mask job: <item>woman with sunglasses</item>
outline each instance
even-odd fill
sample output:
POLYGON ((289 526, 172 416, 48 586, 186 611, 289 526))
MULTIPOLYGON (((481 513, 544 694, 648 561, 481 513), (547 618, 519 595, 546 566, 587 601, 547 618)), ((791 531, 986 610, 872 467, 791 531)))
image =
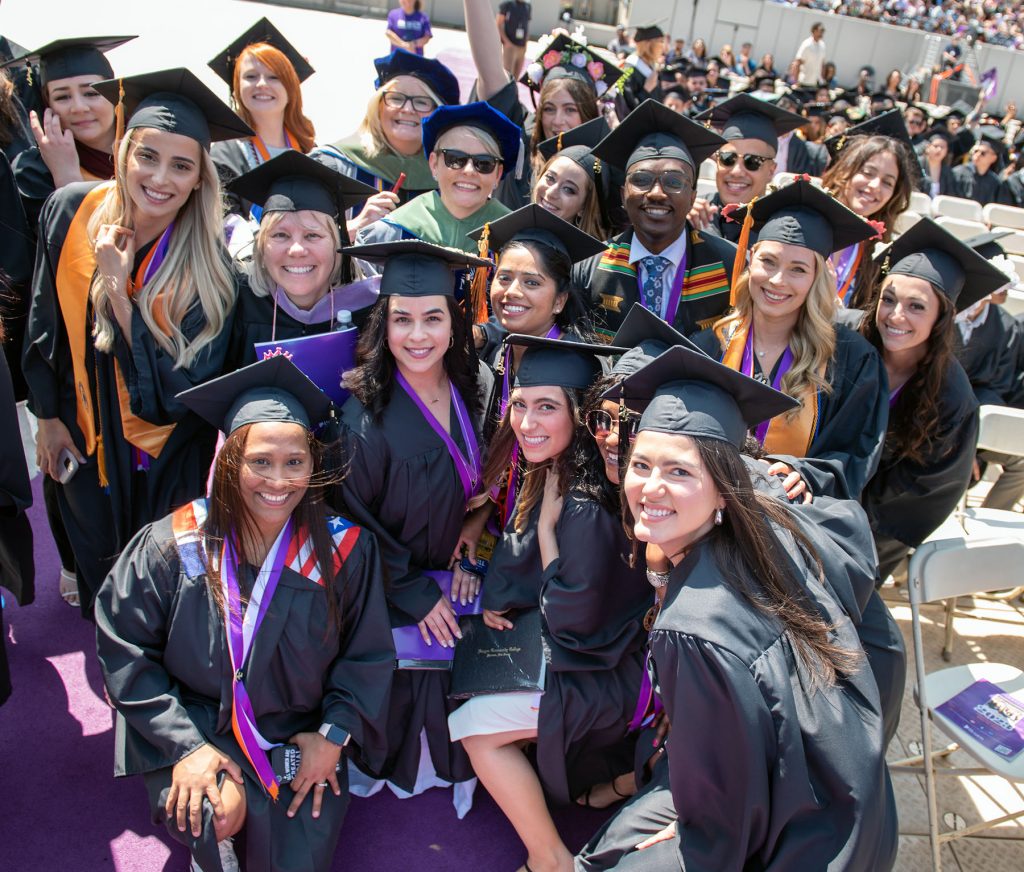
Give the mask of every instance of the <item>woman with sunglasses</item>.
POLYGON ((632 538, 666 557, 665 572, 647 570, 650 583, 666 590, 649 638, 653 671, 672 728, 667 737, 668 796, 661 781, 623 807, 604 832, 619 835, 623 849, 612 856, 588 851, 577 860, 577 869, 725 869, 780 868, 891 869, 898 848, 895 802, 885 763, 878 691, 864 666, 859 640, 830 582, 834 556, 826 539, 809 536, 781 502, 756 488, 740 451, 749 428, 791 408, 793 400, 694 351, 676 346, 626 379, 615 395, 642 411, 623 479, 624 519, 632 538))
POLYGON ((540 609, 543 619, 543 643, 549 655, 543 694, 492 694, 473 698, 449 716, 451 735, 465 746, 478 776, 528 849, 525 868, 534 872, 570 872, 574 864, 546 808, 544 792, 563 805, 633 765, 633 737, 626 735, 641 677, 642 619, 649 606, 649 590, 638 568, 629 566, 616 491, 603 473, 601 461, 584 421, 583 396, 602 371, 597 356, 623 350, 611 347, 512 335, 508 342, 525 347, 513 377, 510 401, 489 447, 483 485, 494 486, 505 471, 514 445, 518 445, 524 464, 523 482, 513 512, 494 551, 483 588, 484 622, 497 631, 513 628, 519 611, 540 609), (523 745, 537 742, 537 772, 528 762, 523 745))
POLYGON ((378 194, 368 199, 361 209, 350 213, 348 221, 349 236, 353 239, 360 230, 392 212, 400 205, 424 193, 437 189, 437 181, 429 165, 423 146, 423 121, 439 106, 458 104, 460 99, 458 80, 445 65, 397 47, 390 55, 375 60, 377 78, 362 121, 355 133, 330 145, 323 146, 314 152, 318 159, 340 172, 377 189, 378 194))
POLYGON ((881 277, 874 304, 865 314, 860 331, 881 355, 888 375, 890 412, 881 464, 864 491, 863 503, 871 522, 879 556, 879 573, 883 580, 951 514, 968 486, 974 460, 978 421, 977 403, 969 379, 954 355, 955 316, 1007 282, 1000 270, 936 223, 925 217, 876 258, 881 277))
MULTIPOLYGON (((756 232, 749 268, 737 277, 732 293, 733 310, 693 339, 701 349, 729 367, 772 386, 799 401, 800 407, 757 431, 758 441, 788 474, 787 494, 809 499, 808 482, 791 462, 793 458, 809 457, 833 463, 833 476, 819 476, 816 487, 827 485, 833 495, 857 498, 878 464, 887 413, 885 376, 878 354, 851 329, 834 323, 836 304, 833 279, 824 260, 834 251, 866 240, 875 234, 875 228, 806 180, 798 180, 738 211, 744 240, 756 232)), ((745 244, 736 258, 742 264, 745 244)))
MULTIPOLYGON (((345 374, 344 386, 352 393, 341 412, 348 472, 331 504, 344 506, 349 516, 374 533, 381 548, 391 622, 395 628, 414 628, 426 647, 453 648, 460 631, 451 599, 463 595, 457 588, 444 593, 436 574, 448 570, 469 501, 480 489, 480 442, 484 405, 493 386, 490 371, 473 354, 465 315, 454 295, 460 271, 491 262, 418 240, 403 240, 345 250, 353 257, 382 266, 379 297, 360 332, 355 368, 345 374)), ((447 717, 453 706, 448 698, 449 672, 429 669, 398 669, 387 715, 388 752, 382 765, 365 773, 373 779, 389 781, 401 797, 437 786, 456 785, 453 800, 461 817, 471 805, 473 773, 462 747, 449 741, 447 717), (423 741, 430 749, 420 760, 423 741)), ((374 791, 376 783, 362 783, 360 792, 374 791)))

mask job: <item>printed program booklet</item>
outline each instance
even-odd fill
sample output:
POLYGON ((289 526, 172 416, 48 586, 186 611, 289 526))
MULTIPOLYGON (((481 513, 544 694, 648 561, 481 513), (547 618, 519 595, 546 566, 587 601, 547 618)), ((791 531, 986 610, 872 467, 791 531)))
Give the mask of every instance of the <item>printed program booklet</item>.
POLYGON ((936 707, 935 711, 957 726, 990 750, 1008 760, 1013 759, 1024 749, 1024 700, 1008 694, 999 686, 983 679, 975 682, 944 703, 936 707))

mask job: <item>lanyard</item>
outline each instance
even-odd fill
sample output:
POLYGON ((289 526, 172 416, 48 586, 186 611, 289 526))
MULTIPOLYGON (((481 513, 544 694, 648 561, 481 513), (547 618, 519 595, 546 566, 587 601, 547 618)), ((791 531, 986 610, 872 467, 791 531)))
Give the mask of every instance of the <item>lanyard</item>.
POLYGON ((427 422, 444 443, 452 459, 461 480, 467 502, 475 493, 481 475, 480 452, 469 414, 461 397, 453 384, 449 382, 451 402, 470 457, 464 456, 452 437, 441 425, 433 413, 411 387, 401 372, 396 369, 396 380, 416 405, 427 422))

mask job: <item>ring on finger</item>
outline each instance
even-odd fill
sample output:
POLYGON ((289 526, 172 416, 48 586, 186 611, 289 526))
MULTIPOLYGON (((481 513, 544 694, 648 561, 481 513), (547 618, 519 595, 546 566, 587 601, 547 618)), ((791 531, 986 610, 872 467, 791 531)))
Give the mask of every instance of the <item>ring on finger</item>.
POLYGON ((315 787, 323 789, 325 788, 329 785, 329 781, 321 781, 323 782, 319 782, 315 783, 315 787))

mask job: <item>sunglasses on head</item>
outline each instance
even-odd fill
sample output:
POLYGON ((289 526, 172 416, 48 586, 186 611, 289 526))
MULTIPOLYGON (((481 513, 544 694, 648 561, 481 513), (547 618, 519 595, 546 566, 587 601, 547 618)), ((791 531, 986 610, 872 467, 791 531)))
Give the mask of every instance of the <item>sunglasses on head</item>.
POLYGON ((487 175, 493 173, 502 161, 501 159, 487 154, 481 154, 471 155, 460 150, 443 148, 439 150, 443 157, 445 165, 450 169, 460 170, 466 167, 467 163, 471 160, 475 170, 482 175, 487 175))
POLYGON ((750 172, 757 172, 767 162, 774 158, 749 153, 741 155, 737 152, 733 151, 718 151, 715 156, 717 163, 724 168, 732 168, 742 156, 743 161, 743 165, 746 170, 750 172))
POLYGON ((654 187, 655 183, 659 183, 663 191, 668 194, 678 194, 684 191, 693 189, 693 182, 685 175, 677 171, 665 171, 660 174, 644 170, 638 170, 628 174, 625 179, 629 185, 642 192, 648 192, 654 187))
MULTIPOLYGON (((589 411, 587 418, 587 426, 590 433, 597 438, 605 438, 613 431, 619 432, 619 419, 606 411, 599 409, 589 411)), ((636 427, 639 420, 636 416, 631 415, 627 420, 625 436, 628 439, 635 435, 636 427)))

